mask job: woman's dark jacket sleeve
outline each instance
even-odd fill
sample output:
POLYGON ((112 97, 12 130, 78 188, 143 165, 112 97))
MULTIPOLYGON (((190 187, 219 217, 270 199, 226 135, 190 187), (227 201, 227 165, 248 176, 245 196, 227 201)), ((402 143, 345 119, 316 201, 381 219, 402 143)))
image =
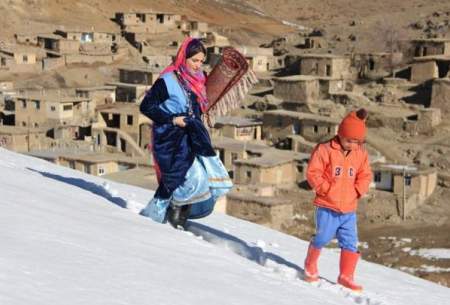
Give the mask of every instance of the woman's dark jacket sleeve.
POLYGON ((158 106, 169 98, 167 87, 163 79, 159 78, 154 84, 144 97, 140 106, 140 111, 142 113, 153 121, 159 124, 163 124, 172 123, 173 116, 167 113, 158 106))

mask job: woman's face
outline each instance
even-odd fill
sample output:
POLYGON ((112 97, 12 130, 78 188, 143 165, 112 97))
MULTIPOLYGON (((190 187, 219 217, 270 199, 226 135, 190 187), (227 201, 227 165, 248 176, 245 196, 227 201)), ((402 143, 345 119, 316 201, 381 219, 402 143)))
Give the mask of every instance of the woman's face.
POLYGON ((187 59, 186 60, 186 64, 189 69, 195 72, 196 72, 200 71, 203 63, 204 63, 205 59, 205 54, 202 52, 201 52, 187 59))

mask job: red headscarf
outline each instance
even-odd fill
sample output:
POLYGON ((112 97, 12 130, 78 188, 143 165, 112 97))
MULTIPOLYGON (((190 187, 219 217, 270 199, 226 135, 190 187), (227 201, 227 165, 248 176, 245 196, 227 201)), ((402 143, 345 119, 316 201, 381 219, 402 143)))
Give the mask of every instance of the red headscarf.
POLYGON ((181 46, 178 51, 175 61, 170 65, 164 69, 161 75, 172 72, 176 71, 180 77, 182 82, 185 87, 190 90, 197 96, 197 100, 200 105, 202 112, 206 111, 208 103, 206 93, 206 89, 205 85, 206 81, 206 77, 201 69, 199 72, 194 72, 187 67, 186 62, 186 55, 189 44, 195 39, 188 37, 183 42, 181 46))

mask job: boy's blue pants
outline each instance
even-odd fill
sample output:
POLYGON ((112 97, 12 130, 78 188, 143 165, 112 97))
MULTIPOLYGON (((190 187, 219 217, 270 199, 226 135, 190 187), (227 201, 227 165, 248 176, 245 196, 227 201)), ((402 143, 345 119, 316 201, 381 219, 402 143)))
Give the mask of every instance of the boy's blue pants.
POLYGON ((321 248, 328 244, 335 236, 339 243, 340 248, 354 252, 358 252, 357 247, 358 242, 356 212, 352 212, 343 214, 326 208, 317 207, 315 212, 316 232, 315 236, 313 237, 312 244, 315 248, 321 248))

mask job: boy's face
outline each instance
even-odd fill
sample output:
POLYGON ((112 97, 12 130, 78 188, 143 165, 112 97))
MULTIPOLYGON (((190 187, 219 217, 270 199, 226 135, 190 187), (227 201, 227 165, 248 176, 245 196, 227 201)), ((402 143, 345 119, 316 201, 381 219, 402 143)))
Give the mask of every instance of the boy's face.
POLYGON ((349 151, 354 150, 359 148, 362 143, 362 141, 355 139, 351 139, 343 137, 339 137, 339 138, 341 145, 345 151, 349 151))

